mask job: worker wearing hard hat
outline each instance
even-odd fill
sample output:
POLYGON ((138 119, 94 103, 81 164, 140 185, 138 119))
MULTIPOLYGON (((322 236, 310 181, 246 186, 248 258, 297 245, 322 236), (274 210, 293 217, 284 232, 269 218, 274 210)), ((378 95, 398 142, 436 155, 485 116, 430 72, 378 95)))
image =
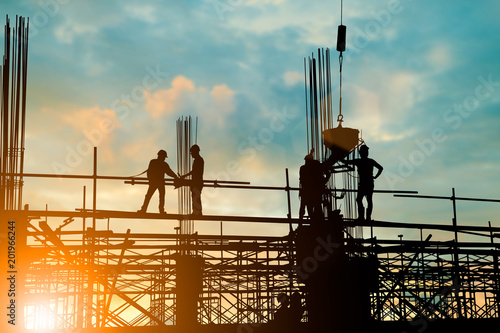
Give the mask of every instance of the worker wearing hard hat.
POLYGON ((180 177, 184 178, 191 175, 190 189, 192 196, 192 215, 202 215, 202 211, 201 194, 203 187, 204 160, 200 155, 200 147, 196 144, 190 148, 190 154, 194 159, 191 171, 180 177))
POLYGON ((317 219, 322 217, 322 207, 321 203, 322 197, 325 187, 326 179, 322 169, 321 163, 313 158, 314 149, 312 149, 310 153, 304 157, 305 163, 299 168, 299 194, 301 202, 299 210, 299 220, 302 220, 305 214, 306 209, 310 219, 317 219))
POLYGON ((160 150, 157 154, 157 158, 150 161, 147 171, 147 177, 149 182, 149 186, 147 192, 145 196, 144 202, 141 208, 138 212, 145 213, 149 204, 151 197, 157 189, 159 193, 159 212, 163 214, 166 213, 164 208, 165 200, 165 184, 164 173, 176 179, 180 178, 172 171, 172 170, 168 164, 164 160, 168 157, 166 150, 160 150))
POLYGON ((341 160, 342 163, 356 165, 359 177, 358 188, 358 194, 356 200, 358 207, 358 220, 364 220, 364 214, 363 197, 366 197, 367 203, 366 216, 366 220, 371 222, 371 217, 373 206, 372 198, 374 187, 374 179, 378 178, 382 172, 383 168, 381 165, 374 160, 368 157, 368 152, 369 148, 365 145, 362 145, 359 149, 360 158, 351 160, 341 160), (377 172, 374 177, 373 172, 374 168, 377 168, 377 172))

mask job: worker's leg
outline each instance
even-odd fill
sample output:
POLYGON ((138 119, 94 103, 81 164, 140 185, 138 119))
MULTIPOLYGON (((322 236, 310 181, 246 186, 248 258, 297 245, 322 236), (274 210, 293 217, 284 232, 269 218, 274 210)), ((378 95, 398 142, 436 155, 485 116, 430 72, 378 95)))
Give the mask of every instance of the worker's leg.
POLYGON ((314 208, 313 206, 314 213, 313 213, 316 220, 323 220, 324 217, 323 212, 321 201, 318 201, 314 203, 314 208))
POLYGON ((299 220, 302 220, 304 216, 305 212, 306 205, 305 204, 305 199, 304 201, 301 197, 300 203, 299 214, 299 220))
POLYGON ((191 187, 192 201, 192 214, 197 215, 202 215, 202 211, 201 194, 202 189, 201 189, 197 187, 191 187))
POLYGON ((372 195, 373 197, 373 191, 370 191, 366 193, 367 202, 367 206, 366 219, 367 221, 371 221, 371 216, 373 208, 372 195))
POLYGON ((314 204, 310 201, 306 203, 306 208, 309 219, 313 219, 314 215, 314 204))
POLYGON ((357 204, 358 212, 358 219, 360 220, 364 220, 364 208, 362 200, 363 200, 363 192, 361 188, 358 188, 358 192, 356 200, 357 204))
POLYGON ((161 213, 165 213, 164 204, 165 206, 165 185, 163 184, 159 185, 158 184, 159 198, 159 212, 161 213))
POLYGON ((311 218, 317 221, 323 219, 322 202, 321 203, 322 199, 321 193, 317 192, 319 193, 313 193, 310 204, 308 210, 308 212, 311 218))
POLYGON ((154 193, 157 187, 150 184, 147 191, 143 204, 139 212, 146 212, 151 198, 154 193))

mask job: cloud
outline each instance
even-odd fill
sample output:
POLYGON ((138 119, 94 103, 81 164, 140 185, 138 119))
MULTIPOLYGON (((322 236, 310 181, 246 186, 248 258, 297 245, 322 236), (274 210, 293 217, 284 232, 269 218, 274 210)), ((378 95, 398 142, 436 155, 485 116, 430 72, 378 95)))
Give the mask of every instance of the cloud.
POLYGON ((110 67, 112 66, 110 62, 108 61, 104 64, 97 60, 95 55, 91 52, 87 52, 82 58, 81 63, 81 67, 86 69, 86 71, 87 75, 93 77, 97 77, 109 70, 110 67))
POLYGON ((387 70, 383 71, 379 69, 368 69, 354 74, 358 77, 352 82, 362 82, 356 84, 346 83, 342 90, 342 113, 344 117, 343 125, 363 130, 363 139, 370 141, 400 141, 408 138, 417 133, 421 114, 422 95, 428 93, 429 88, 424 79, 424 74, 406 69, 387 70))
POLYGON ((293 86, 302 81, 303 77, 303 74, 301 74, 295 71, 290 72, 290 70, 283 75, 283 80, 286 86, 293 86))
POLYGON ((398 104, 401 109, 410 109, 414 105, 415 101, 415 87, 419 87, 419 74, 413 73, 406 71, 397 71, 388 77, 387 83, 386 87, 393 97, 397 97, 398 101, 398 104))
POLYGON ((157 11, 158 11, 155 7, 151 6, 139 5, 128 5, 124 8, 126 12, 130 17, 149 23, 155 23, 158 21, 156 15, 157 11))
POLYGON ((170 88, 156 91, 152 93, 148 90, 144 91, 145 105, 145 110, 150 114, 153 119, 158 119, 165 115, 180 114, 187 112, 193 115, 202 115, 216 122, 220 125, 224 123, 225 115, 234 111, 235 109, 234 91, 224 84, 216 85, 210 89, 202 86, 198 87, 189 79, 181 75, 179 75, 172 80, 170 88))
POLYGON ((428 51, 427 56, 427 60, 430 67, 434 69, 434 71, 441 71, 453 67, 456 62, 453 56, 453 52, 449 46, 445 45, 443 40, 440 45, 432 48, 428 51))
MULTIPOLYGON (((368 133, 362 136, 375 136, 379 133, 382 123, 382 119, 383 113, 381 113, 380 98, 375 92, 365 89, 361 86, 348 86, 346 90, 349 89, 354 97, 352 100, 347 99, 342 103, 347 106, 349 102, 350 107, 346 108, 343 108, 343 126, 348 127, 354 127, 360 129, 369 129, 368 133)), ((338 111, 335 109, 334 114, 338 111)))
POLYGON ((88 108, 75 109, 70 112, 65 113, 60 116, 61 120, 70 125, 77 131, 84 130, 92 128, 98 128, 102 127, 104 122, 109 123, 114 127, 119 127, 119 122, 116 115, 114 111, 110 109, 101 109, 97 105, 92 107, 88 108))
POLYGON ((189 97, 191 92, 195 91, 195 86, 192 81, 181 75, 179 75, 172 80, 170 89, 156 91, 152 94, 148 89, 144 93, 146 111, 151 115, 154 120, 166 115, 174 113, 178 108, 182 106, 183 102, 185 96, 189 97))
POLYGON ((84 24, 76 22, 66 21, 65 23, 57 27, 54 32, 57 39, 61 42, 67 44, 72 44, 74 40, 77 35, 94 34, 98 32, 98 28, 94 25, 88 24, 84 24))
POLYGON ((157 134, 153 135, 152 133, 148 136, 142 136, 140 140, 135 141, 125 144, 121 149, 121 156, 125 158, 130 161, 134 161, 146 154, 144 152, 149 150, 156 151, 154 150, 165 149, 162 147, 157 147, 157 134), (149 149, 145 149, 146 146, 149 149), (154 147, 150 149, 149 147, 154 147))
POLYGON ((248 0, 246 3, 247 6, 260 5, 267 5, 269 4, 278 5, 284 2, 284 0, 248 0))
POLYGON ((102 109, 97 106, 86 108, 74 109, 59 115, 61 121, 69 125, 74 129, 76 133, 82 133, 84 137, 83 141, 87 143, 91 146, 98 146, 102 154, 104 161, 110 162, 114 160, 114 154, 111 145, 113 137, 112 133, 116 128, 120 128, 121 124, 115 112, 110 109, 102 109))
POLYGON ((230 89, 224 84, 215 86, 211 89, 210 95, 212 98, 213 103, 212 105, 215 111, 218 111, 226 113, 234 110, 234 99, 233 101, 234 92, 230 89))

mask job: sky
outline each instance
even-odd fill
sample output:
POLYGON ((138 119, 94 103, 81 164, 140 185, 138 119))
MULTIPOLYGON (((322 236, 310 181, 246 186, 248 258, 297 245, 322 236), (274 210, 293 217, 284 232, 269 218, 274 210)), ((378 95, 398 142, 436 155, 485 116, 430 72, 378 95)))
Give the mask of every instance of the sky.
MULTIPOLYGON (((341 18, 340 1, 251 0, 144 1, 6 0, 0 6, 0 12, 14 20, 16 15, 30 18, 25 173, 92 174, 94 145, 98 150, 98 175, 131 176, 142 172, 160 148, 169 152, 167 162, 176 170, 176 119, 189 116, 198 117, 198 141, 205 164, 205 179, 248 181, 253 185, 286 186, 285 169, 289 171, 291 186, 298 186, 298 170, 307 152, 303 60, 322 47, 332 49, 333 106, 338 104, 338 54, 335 50, 337 29, 341 18)), ((418 191, 422 195, 450 196, 453 187, 460 197, 500 199, 499 155, 500 95, 500 1, 428 0, 346 0, 343 7, 342 23, 348 27, 342 87, 344 126, 360 129, 372 157, 385 168, 376 182, 377 189, 418 191)), ((205 189, 202 197, 204 214, 287 217, 286 195, 284 191, 205 189)), ((452 206, 449 200, 396 198, 389 194, 376 194, 373 216, 375 220, 451 224, 452 206)), ((26 178, 23 200, 32 209, 71 210, 83 207, 83 186, 87 186, 86 203, 91 203, 91 182, 26 178)), ((140 207, 147 187, 126 185, 121 181, 101 181, 98 185, 98 209, 137 211, 140 207)), ((500 226, 497 203, 461 202, 457 203, 458 224, 500 226)), ((273 225, 227 223, 223 226, 226 233, 284 235, 289 228, 273 225)), ((112 228, 173 232, 176 221, 114 222, 112 228)), ((167 187, 166 211, 177 213, 177 191, 167 187)), ((219 233, 219 222, 196 222, 196 229, 204 233, 219 233)), ((298 216, 297 194, 292 193, 292 215, 298 216)), ((157 195, 153 196, 149 211, 156 211, 157 195)))

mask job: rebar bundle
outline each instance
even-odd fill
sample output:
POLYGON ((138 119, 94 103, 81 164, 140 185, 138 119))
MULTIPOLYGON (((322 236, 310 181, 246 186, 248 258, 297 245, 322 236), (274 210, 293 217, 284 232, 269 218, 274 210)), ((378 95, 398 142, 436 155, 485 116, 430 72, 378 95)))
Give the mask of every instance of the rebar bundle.
POLYGON ((27 68, 28 42, 28 30, 29 24, 28 20, 22 17, 16 17, 16 26, 11 28, 9 19, 7 16, 4 34, 4 54, 0 74, 2 78, 1 83, 1 102, 0 145, 0 210, 13 209, 21 209, 22 204, 21 200, 22 194, 24 159, 26 104, 27 68))
MULTIPOLYGON (((182 175, 187 174, 191 169, 192 159, 190 155, 190 147, 197 142, 197 124, 198 120, 196 117, 196 122, 194 130, 194 142, 192 136, 193 132, 191 115, 187 117, 182 117, 178 119, 176 124, 177 136, 177 172, 182 175)), ((188 186, 183 186, 178 188, 178 214, 190 214, 191 208, 191 194, 188 186)), ((191 220, 185 220, 180 222, 180 234, 192 234, 194 231, 194 222, 191 220)))
POLYGON ((327 47, 326 51, 323 49, 318 49, 318 58, 316 59, 313 54, 307 60, 304 58, 305 87, 306 91, 306 116, 307 138, 307 150, 314 149, 313 157, 319 160, 325 157, 325 148, 321 143, 321 133, 326 129, 333 128, 332 103, 332 92, 330 64, 330 51, 327 47))

